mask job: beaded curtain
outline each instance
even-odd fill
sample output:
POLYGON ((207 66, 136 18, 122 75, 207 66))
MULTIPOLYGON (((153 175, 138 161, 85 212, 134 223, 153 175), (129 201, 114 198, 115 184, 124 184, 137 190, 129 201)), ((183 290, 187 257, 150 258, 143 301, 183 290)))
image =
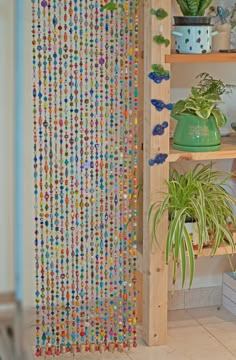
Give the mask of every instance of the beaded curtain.
POLYGON ((88 351, 121 350, 125 347, 136 346, 136 280, 137 166, 138 148, 137 144, 138 54, 138 17, 137 0, 120 0, 119 5, 112 10, 106 8, 107 2, 100 0, 32 0, 33 88, 35 227, 36 309, 36 356, 55 355, 88 351))

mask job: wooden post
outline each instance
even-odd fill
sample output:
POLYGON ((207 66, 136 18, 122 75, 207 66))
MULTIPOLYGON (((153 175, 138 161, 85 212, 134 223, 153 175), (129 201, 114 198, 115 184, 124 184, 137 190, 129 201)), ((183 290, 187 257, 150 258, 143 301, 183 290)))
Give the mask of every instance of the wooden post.
POLYGON ((165 55, 170 54, 170 46, 158 45, 152 40, 155 35, 161 34, 166 38, 170 39, 171 9, 171 0, 146 0, 144 3, 144 42, 145 46, 144 57, 144 147, 144 216, 143 220, 144 230, 143 253, 143 329, 145 342, 150 346, 154 346, 165 344, 167 339, 167 310, 168 288, 168 271, 165 261, 165 244, 167 233, 168 220, 166 216, 161 223, 157 237, 158 241, 158 247, 152 240, 152 228, 147 223, 147 215, 150 204, 157 199, 157 193, 165 190, 164 179, 168 179, 169 175, 169 169, 168 160, 162 165, 149 166, 148 161, 155 158, 156 154, 161 153, 169 154, 169 128, 165 130, 165 135, 161 136, 152 136, 153 127, 157 124, 162 124, 164 120, 169 122, 169 111, 165 109, 159 113, 150 102, 151 99, 159 99, 169 104, 170 82, 164 80, 161 84, 157 84, 148 78, 152 64, 162 64, 164 68, 169 70, 169 65, 165 63, 165 55), (169 13, 168 17, 163 20, 157 20, 156 16, 149 13, 151 8, 156 9, 163 8, 169 13))

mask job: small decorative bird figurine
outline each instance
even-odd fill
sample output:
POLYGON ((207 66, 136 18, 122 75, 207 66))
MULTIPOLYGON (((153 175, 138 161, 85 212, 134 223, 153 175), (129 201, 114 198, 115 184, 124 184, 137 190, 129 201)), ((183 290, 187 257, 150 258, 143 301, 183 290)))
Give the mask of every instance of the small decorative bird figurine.
POLYGON ((221 21, 223 24, 227 22, 226 18, 227 18, 228 15, 224 8, 221 6, 217 6, 217 12, 221 20, 221 21))

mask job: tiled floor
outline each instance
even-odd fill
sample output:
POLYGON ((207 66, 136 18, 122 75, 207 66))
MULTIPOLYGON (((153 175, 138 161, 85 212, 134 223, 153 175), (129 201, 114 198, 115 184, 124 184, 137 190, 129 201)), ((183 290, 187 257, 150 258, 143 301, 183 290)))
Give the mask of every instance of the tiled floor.
MULTIPOLYGON (((106 353, 101 355, 97 353, 93 354, 89 353, 84 355, 79 354, 77 359, 88 360, 166 360, 236 360, 236 317, 223 308, 212 307, 186 310, 171 311, 169 314, 169 323, 168 342, 166 346, 162 346, 155 348, 146 347, 140 338, 138 348, 132 350, 128 352, 121 353, 115 352, 114 354, 106 353)), ((28 327, 26 339, 28 360, 34 359, 33 350, 33 333, 32 328, 28 327)), ((73 359, 70 355, 60 357, 60 360, 73 359)))

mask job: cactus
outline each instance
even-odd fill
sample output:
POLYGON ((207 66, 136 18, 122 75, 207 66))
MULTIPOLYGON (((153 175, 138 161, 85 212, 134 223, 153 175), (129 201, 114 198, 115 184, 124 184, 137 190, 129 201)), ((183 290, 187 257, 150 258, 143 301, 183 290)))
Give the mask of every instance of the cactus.
POLYGON ((213 0, 176 0, 179 5, 182 12, 184 16, 204 16, 205 10, 211 5, 212 1, 213 0))

